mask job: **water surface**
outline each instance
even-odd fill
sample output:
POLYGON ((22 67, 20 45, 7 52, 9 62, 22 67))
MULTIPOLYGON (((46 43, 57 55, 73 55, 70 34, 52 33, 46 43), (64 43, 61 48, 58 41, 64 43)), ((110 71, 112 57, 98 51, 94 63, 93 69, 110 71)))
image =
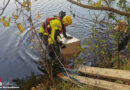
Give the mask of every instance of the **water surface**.
MULTIPOLYGON (((13 22, 10 27, 6 28, 5 29, 1 23, 0 24, 0 76, 2 80, 2 81, 6 81, 11 80, 15 78, 22 78, 30 75, 32 73, 30 72, 35 72, 37 75, 39 72, 37 68, 37 64, 33 63, 36 61, 38 61, 39 57, 39 55, 35 50, 28 48, 33 45, 30 43, 29 38, 30 31, 26 27, 25 30, 20 36, 17 33, 19 32, 15 24, 13 22)), ((32 15, 34 19, 39 12, 41 14, 41 18, 37 21, 34 21, 37 30, 37 32, 42 23, 45 18, 50 17, 54 15, 58 15, 59 11, 63 10, 64 12, 65 10, 66 14, 71 16, 73 20, 73 22, 71 26, 67 27, 67 33, 68 33, 76 37, 81 40, 84 38, 87 38, 89 34, 89 24, 87 20, 79 18, 80 17, 73 17, 70 11, 72 10, 74 13, 82 17, 86 18, 90 18, 87 9, 84 9, 77 6, 73 5, 71 9, 70 10, 71 3, 70 3, 65 0, 39 0, 36 2, 34 2, 34 0, 31 1, 33 1, 32 5, 32 15)), ((14 0, 11 0, 11 1, 4 13, 3 16, 6 15, 7 17, 11 15, 15 10, 15 7, 14 0)), ((21 18, 19 21, 19 22, 23 22, 21 18)), ((25 23, 28 25, 28 22, 25 23)), ((22 23, 23 25, 25 24, 23 23, 22 23)), ((2 2, 1 0, 0 3, 2 2)))

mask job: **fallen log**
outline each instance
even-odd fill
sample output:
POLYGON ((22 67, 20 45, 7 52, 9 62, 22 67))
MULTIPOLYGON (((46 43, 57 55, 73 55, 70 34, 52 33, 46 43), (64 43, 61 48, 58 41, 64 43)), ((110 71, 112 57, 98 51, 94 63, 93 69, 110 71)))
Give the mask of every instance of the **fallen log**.
MULTIPOLYGON (((111 90, 130 90, 130 86, 128 85, 120 84, 108 81, 96 79, 94 79, 86 77, 75 75, 73 75, 69 74, 69 76, 75 79, 81 83, 86 84, 84 85, 88 85, 85 87, 89 86, 98 87, 99 88, 111 90)), ((66 76, 58 76, 61 78, 65 80, 73 81, 72 80, 72 79, 66 76)))
POLYGON ((95 67, 81 66, 78 68, 79 73, 80 72, 88 75, 99 76, 104 77, 112 79, 124 80, 125 81, 130 81, 130 71, 126 70, 122 70, 112 69, 101 68, 95 67))

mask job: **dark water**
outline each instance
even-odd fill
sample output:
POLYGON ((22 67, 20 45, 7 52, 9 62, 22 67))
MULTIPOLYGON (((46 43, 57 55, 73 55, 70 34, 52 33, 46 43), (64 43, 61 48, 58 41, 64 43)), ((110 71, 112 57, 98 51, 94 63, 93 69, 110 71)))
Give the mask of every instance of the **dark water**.
MULTIPOLYGON (((2 81, 6 81, 11 80, 15 78, 22 78, 30 75, 32 71, 36 73, 34 74, 38 74, 39 72, 37 68, 37 64, 33 63, 36 61, 38 61, 39 57, 39 55, 36 51, 29 48, 31 45, 32 47, 32 43, 29 42, 29 35, 30 31, 26 28, 26 29, 19 37, 17 33, 19 32, 14 23, 12 23, 10 27, 6 28, 5 29, 1 23, 0 24, 0 79, 1 77, 2 81)), ((44 19, 53 15, 58 15, 59 11, 63 10, 64 11, 73 18, 73 22, 71 26, 67 27, 67 32, 72 35, 80 39, 81 41, 83 38, 87 38, 89 34, 89 24, 87 20, 82 19, 78 17, 73 17, 70 11, 72 10, 75 14, 85 18, 90 18, 88 14, 88 10, 86 9, 84 9, 74 5, 73 4, 71 10, 70 7, 71 4, 65 0, 38 0, 37 2, 33 2, 32 5, 32 17, 33 15, 34 19, 39 12, 41 14, 41 18, 37 21, 34 21, 37 30, 37 32, 44 19)), ((11 1, 9 5, 5 11, 3 15, 9 16, 16 10, 14 10, 15 8, 14 1, 12 0, 11 1)), ((22 22, 23 22, 21 18, 19 21, 22 22)), ((25 23, 28 25, 28 22, 25 23)), ((0 3, 2 2, 1 0, 0 3)), ((35 0, 31 0, 33 1, 35 0)))

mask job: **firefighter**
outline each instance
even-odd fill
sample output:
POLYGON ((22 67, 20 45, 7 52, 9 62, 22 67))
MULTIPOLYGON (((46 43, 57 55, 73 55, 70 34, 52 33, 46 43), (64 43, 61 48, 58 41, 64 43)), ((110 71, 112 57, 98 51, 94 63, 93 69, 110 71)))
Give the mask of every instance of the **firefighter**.
MULTIPOLYGON (((54 52, 52 52, 52 48, 57 52, 55 53, 60 53, 59 47, 60 45, 63 49, 65 46, 59 39, 60 38, 60 34, 64 34, 62 35, 67 39, 71 39, 72 37, 66 35, 66 26, 70 25, 72 22, 72 18, 69 16, 65 16, 67 15, 60 17, 58 17, 56 16, 48 18, 45 20, 39 30, 39 34, 41 39, 43 40, 43 42, 48 50, 51 50, 49 51, 49 55, 50 55, 52 59, 56 59, 55 58, 54 52)), ((62 11, 61 13, 63 13, 62 11)))

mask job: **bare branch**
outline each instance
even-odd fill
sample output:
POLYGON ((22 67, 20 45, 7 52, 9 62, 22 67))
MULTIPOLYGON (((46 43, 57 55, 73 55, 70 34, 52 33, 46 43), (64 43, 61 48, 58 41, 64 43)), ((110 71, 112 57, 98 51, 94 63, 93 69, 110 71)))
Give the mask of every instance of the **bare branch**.
POLYGON ((8 0, 8 2, 6 4, 3 8, 2 13, 1 11, 0 16, 3 14, 10 1, 11 0, 8 0))
POLYGON ((130 17, 130 13, 122 11, 109 7, 103 7, 105 6, 101 7, 96 7, 92 6, 79 3, 73 0, 67 0, 70 2, 81 7, 95 10, 103 10, 113 12, 127 17, 130 17))
POLYGON ((22 6, 27 7, 29 6, 27 6, 22 5, 22 3, 21 3, 17 0, 14 0, 22 6))

